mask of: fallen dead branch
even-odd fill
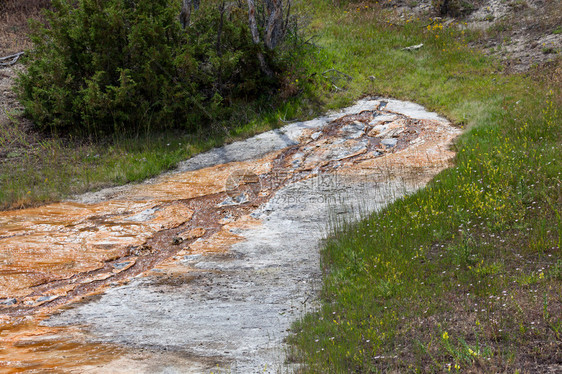
[[[0,57],[0,67],[7,67],[16,64],[19,59],[25,52],[20,52],[15,54],[4,57]],[[4,61],[10,60],[11,58],[11,61],[6,62]]]

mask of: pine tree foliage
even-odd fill
[[[272,37],[256,42],[252,37],[247,5],[241,2],[233,3],[202,2],[197,8],[191,10],[188,25],[179,16],[184,5],[180,0],[53,0],[52,9],[47,12],[45,24],[35,24],[33,36],[34,48],[28,55],[26,72],[20,76],[18,88],[19,97],[29,116],[42,128],[92,133],[155,128],[185,127],[190,129],[212,121],[228,118],[231,103],[238,100],[253,100],[273,93],[296,51],[278,47],[296,34],[275,29]],[[269,13],[264,2],[262,18]],[[275,45],[266,44],[275,38]],[[260,24],[260,32],[267,32]]]

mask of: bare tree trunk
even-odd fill
[[[268,49],[273,50],[277,45],[282,38],[283,34],[283,0],[265,0],[266,2],[268,16],[267,19],[265,40],[265,44]]]
[[[184,29],[189,26],[192,8],[192,0],[183,0],[182,5],[182,9],[180,13],[180,21]],[[197,5],[198,7],[198,3],[197,1]]]
[[[248,6],[249,20],[249,24],[252,36],[253,42],[258,45],[260,41],[259,34],[256,21],[256,10],[255,5],[253,0],[247,0]]]
[[[249,23],[250,28],[254,44],[260,44],[260,39],[258,30],[255,15],[256,17],[256,12],[254,0],[247,0],[248,5]],[[268,76],[272,76],[273,72],[269,68],[262,53],[259,51],[257,55],[262,71]]]

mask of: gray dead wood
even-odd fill
[[[26,53],[24,52],[20,52],[15,54],[3,57],[0,57],[0,67],[8,67],[13,65],[16,64],[20,57]],[[11,60],[12,61],[7,61],[7,60]]]

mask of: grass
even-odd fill
[[[511,75],[503,74],[501,64],[466,46],[475,36],[454,26],[430,25],[424,19],[397,20],[389,13],[371,3],[351,4],[341,9],[319,1],[312,1],[309,8],[316,13],[311,25],[321,37],[318,42],[323,48],[311,66],[319,69],[334,68],[355,77],[347,91],[326,94],[327,105],[340,105],[368,93],[416,101],[444,114],[466,130],[457,143],[456,166],[441,173],[427,187],[356,223],[341,222],[334,230],[322,252],[323,283],[321,308],[295,324],[290,359],[301,363],[305,373],[394,372],[543,372],[560,369],[562,357],[562,281],[561,277],[562,223],[562,127],[562,87],[559,76],[562,66],[561,60],[527,74]],[[401,51],[403,47],[424,43],[424,47],[415,52]]]
[[[74,194],[132,182],[138,182],[174,168],[179,162],[199,153],[220,145],[253,135],[278,126],[282,123],[279,119],[299,113],[299,109],[294,102],[289,101],[278,108],[264,108],[262,112],[258,112],[250,105],[242,106],[230,123],[226,124],[217,123],[211,128],[201,128],[195,133],[180,131],[139,133],[95,139],[74,138],[69,136],[43,134],[32,131],[16,110],[6,112],[9,119],[5,124],[0,124],[0,209],[15,208],[22,208],[59,200]]]
[[[562,259],[562,170],[561,59],[525,74],[506,75],[501,64],[468,47],[482,40],[483,34],[472,34],[453,24],[447,26],[424,19],[398,19],[373,1],[337,6],[325,1],[313,0],[301,6],[312,16],[308,26],[320,48],[302,61],[303,68],[284,84],[287,91],[301,92],[301,96],[275,108],[241,108],[239,117],[227,125],[202,130],[197,134],[146,134],[108,139],[79,140],[30,132],[14,111],[7,111],[12,120],[0,130],[0,149],[5,150],[0,167],[0,201],[3,206],[24,206],[58,199],[66,195],[110,185],[140,180],[172,167],[181,160],[205,149],[280,125],[283,120],[304,119],[326,109],[342,107],[365,95],[380,95],[415,101],[444,114],[466,131],[456,144],[458,154],[455,167],[440,174],[425,188],[356,223],[340,223],[323,250],[323,274],[322,307],[296,324],[291,339],[291,359],[303,364],[303,373],[386,372],[540,372],[562,361]],[[321,73],[333,68],[354,78],[338,89]],[[423,43],[420,50],[405,52],[402,48]]]

